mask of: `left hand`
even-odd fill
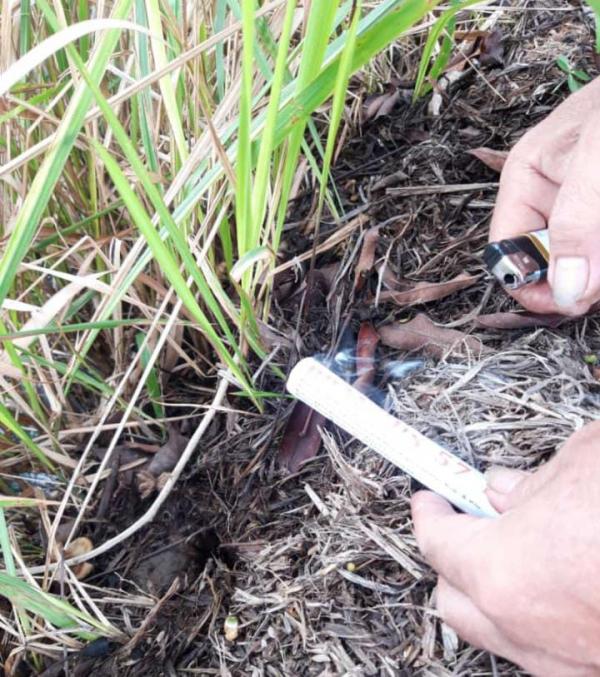
[[[489,476],[488,489],[490,500],[502,514],[497,518],[479,518],[456,513],[446,501],[433,493],[424,491],[415,494],[412,501],[413,520],[418,544],[426,558],[439,575],[437,597],[438,610],[444,621],[469,643],[515,662],[531,673],[545,677],[600,677],[600,480],[600,423],[593,423],[573,435],[555,457],[532,475],[503,469]]]

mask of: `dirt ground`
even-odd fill
[[[347,224],[362,213],[366,222],[318,257],[311,281],[306,285],[307,264],[294,280],[280,278],[270,324],[280,335],[275,361],[285,370],[302,356],[350,347],[362,321],[379,328],[426,313],[433,321],[479,337],[487,352],[436,357],[379,346],[377,363],[380,374],[387,374],[388,403],[400,417],[484,469],[490,463],[533,468],[598,411],[600,387],[586,356],[600,354],[598,318],[590,317],[548,328],[492,329],[478,326],[478,316],[512,310],[515,305],[484,273],[480,259],[499,176],[466,151],[482,146],[505,150],[569,94],[564,75],[554,64],[560,53],[594,76],[592,23],[577,4],[543,2],[502,11],[495,26],[503,35],[503,63],[468,67],[467,73],[446,92],[438,116],[428,109],[431,96],[412,106],[408,84],[414,76],[417,54],[401,45],[394,51],[396,104],[389,114],[367,120],[367,83],[354,84],[363,120],[349,129],[334,169]],[[434,600],[435,579],[415,548],[408,503],[415,484],[395,468],[335,428],[327,427],[319,454],[291,475],[278,462],[278,444],[293,403],[283,398],[268,399],[262,416],[231,395],[228,404],[239,412],[219,415],[188,471],[153,524],[99,562],[89,582],[115,599],[103,609],[115,624],[134,633],[145,622],[126,652],[101,641],[71,662],[71,675],[122,675],[520,675],[516,667],[463,644],[436,618]],[[432,303],[400,305],[375,301],[379,280],[434,283],[449,280],[463,272],[479,277],[471,286]],[[102,522],[91,521],[87,528],[102,540],[120,531],[147,505],[135,492],[118,490]],[[286,258],[312,250],[311,191],[307,186],[299,196],[285,238]],[[359,291],[353,291],[355,270],[362,246],[361,231],[380,225],[374,267]],[[282,393],[282,384],[266,368],[260,377],[262,389]],[[240,629],[234,642],[223,637],[226,616],[236,615]],[[327,213],[320,226],[319,241],[324,242],[338,227]],[[182,401],[194,396],[194,386],[177,383]],[[438,187],[488,183],[441,194]],[[46,674],[62,674],[56,664]]]

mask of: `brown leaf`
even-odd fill
[[[381,292],[378,297],[380,302],[393,302],[399,305],[408,305],[422,303],[426,303],[444,298],[456,292],[471,286],[478,280],[478,277],[463,273],[450,280],[443,282],[436,283],[424,282],[418,282],[412,288],[403,290],[396,291],[390,290]]]
[[[295,405],[289,418],[281,441],[278,458],[280,463],[288,468],[291,473],[297,472],[303,462],[313,458],[317,453],[321,444],[321,437],[318,429],[325,424],[326,418],[299,400]]]
[[[353,384],[355,388],[364,393],[371,388],[375,375],[375,354],[379,339],[378,333],[370,322],[363,322],[360,327],[357,339],[356,359],[356,371],[357,377]]]
[[[176,465],[188,442],[188,438],[182,435],[176,427],[172,426],[169,429],[167,442],[158,450],[148,465],[146,470],[157,478],[161,473],[171,471]]]
[[[323,305],[335,282],[340,266],[340,262],[334,262],[308,272],[303,280],[295,283],[293,291],[287,300],[287,306],[298,306],[305,294],[305,305],[311,307]]]
[[[482,66],[493,66],[502,65],[504,57],[503,35],[500,29],[496,28],[482,37],[479,47],[480,52],[479,60]]]
[[[366,275],[372,270],[374,264],[376,248],[379,240],[379,227],[372,227],[365,231],[360,255],[356,266],[355,273],[354,289],[357,291],[363,287]]]
[[[570,318],[556,314],[539,314],[527,312],[500,312],[491,314],[483,315],[478,316],[475,320],[476,326],[484,328],[499,329],[520,329],[542,327],[556,328]]]
[[[278,347],[289,349],[293,346],[293,341],[289,338],[278,332],[266,323],[257,318],[256,322],[260,339],[262,343],[268,350],[272,350]]]
[[[400,99],[400,93],[398,89],[390,86],[387,91],[368,100],[367,106],[364,115],[365,121],[378,118],[382,116],[389,115]]]
[[[477,338],[454,329],[436,325],[422,312],[409,322],[403,323],[395,323],[381,327],[378,332],[382,343],[387,346],[406,351],[416,351],[421,350],[432,357],[441,358],[448,353],[452,353],[465,355],[474,353],[479,355],[486,350]]]
[[[501,172],[508,156],[508,152],[493,149],[485,147],[481,147],[466,151],[478,159],[491,169],[499,173]]]
[[[77,537],[64,549],[64,557],[67,559],[87,554],[93,549],[93,543],[88,537]],[[77,565],[73,566],[73,572],[77,579],[81,580],[87,577],[93,570],[93,565],[89,562],[84,562]]]

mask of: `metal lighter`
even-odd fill
[[[483,258],[487,267],[502,285],[510,289],[517,289],[525,285],[545,280],[548,271],[549,259],[549,235],[548,230],[537,230],[512,238],[490,243],[484,249]]]

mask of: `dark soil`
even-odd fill
[[[123,602],[104,609],[115,624],[134,633],[151,613],[144,631],[126,652],[104,645],[100,655],[83,656],[73,662],[73,674],[164,675],[519,675],[517,668],[462,643],[436,618],[433,597],[435,578],[414,547],[408,500],[413,486],[407,477],[336,429],[329,429],[319,455],[291,476],[277,464],[278,441],[292,406],[288,399],[266,399],[265,415],[257,415],[232,395],[228,405],[250,412],[220,414],[184,477],[153,524],[97,563],[90,582],[114,592]],[[308,264],[287,289],[281,276],[270,324],[285,336],[275,360],[285,371],[300,357],[352,345],[361,320],[378,326],[426,312],[433,321],[476,333],[493,352],[488,365],[446,398],[444,391],[465,375],[476,359],[423,360],[422,368],[395,385],[397,411],[422,430],[464,453],[480,467],[495,462],[524,466],[536,465],[595,411],[600,389],[582,357],[600,352],[597,318],[581,319],[554,329],[476,330],[475,316],[514,308],[514,302],[484,275],[481,256],[499,176],[466,151],[483,145],[504,151],[569,94],[554,59],[562,53],[593,75],[591,23],[578,7],[559,2],[559,10],[508,10],[496,24],[504,36],[504,64],[471,70],[447,92],[438,117],[428,113],[428,98],[412,106],[407,88],[390,114],[350,128],[334,171],[346,224],[360,212],[369,217],[367,226],[382,225],[375,258],[398,280],[440,282],[464,272],[482,276],[476,284],[435,303],[404,307],[372,302],[378,275],[374,271],[358,294],[353,292],[354,271],[360,248],[360,228],[315,260],[316,275],[307,276]],[[314,232],[310,227],[313,187],[308,185],[297,200],[285,244],[289,257],[312,250]],[[116,491],[103,527],[103,538],[125,528],[146,506],[133,489]],[[395,53],[395,83],[414,76],[417,55],[402,46]],[[234,642],[225,640],[222,626],[229,613],[239,617],[239,636]],[[440,194],[436,186],[490,183],[488,188]],[[340,226],[327,215],[319,226],[321,243]],[[260,387],[282,393],[282,384],[265,369]],[[398,195],[390,188],[431,186],[423,195]],[[380,349],[381,362],[416,357]],[[501,401],[498,382],[513,399]],[[354,83],[363,99],[368,95],[361,83]],[[331,285],[331,271],[340,273]]]

